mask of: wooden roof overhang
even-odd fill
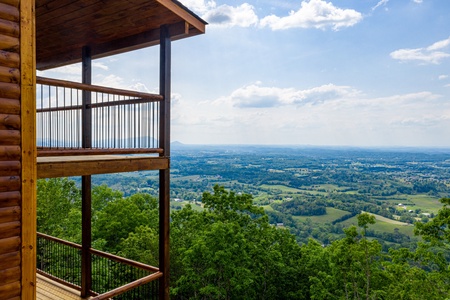
[[[176,0],[36,0],[36,61],[37,69],[44,70],[78,62],[82,60],[81,50],[83,46],[90,46],[93,59],[108,56],[159,44],[160,33],[160,26],[167,25],[172,41],[204,33],[206,22],[201,19]]]

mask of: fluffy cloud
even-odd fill
[[[184,5],[195,12],[199,14],[203,14],[216,7],[216,5],[215,1],[195,0],[182,0],[183,5]]]
[[[266,87],[259,82],[257,83],[242,87],[232,92],[230,96],[219,99],[220,102],[232,103],[233,107],[246,108],[264,108],[291,105],[316,105],[328,101],[336,100],[344,98],[352,98],[359,94],[358,92],[347,86],[337,86],[333,84],[329,84],[304,90],[299,90],[292,88]]]
[[[277,30],[293,28],[308,28],[329,29],[338,30],[343,27],[348,27],[354,25],[362,20],[362,14],[352,9],[342,9],[334,6],[331,2],[327,2],[323,0],[307,0],[301,2],[301,8],[297,11],[291,11],[288,16],[281,17],[274,15],[270,15],[260,19],[257,15],[253,6],[247,3],[236,6],[225,5],[218,5],[214,0],[184,0],[183,4],[197,13],[212,26],[227,27],[248,27],[253,26],[268,27],[273,30]],[[389,0],[381,0],[379,5],[381,5]]]
[[[231,27],[236,26],[243,27],[247,27],[255,25],[258,23],[258,18],[254,11],[254,7],[246,3],[244,3],[239,6],[235,7],[227,5],[223,5],[210,9],[209,11],[202,15],[203,18],[213,25],[224,27]]]
[[[174,139],[190,143],[208,143],[231,144],[242,143],[269,144],[364,145],[441,145],[435,141],[447,142],[440,137],[450,134],[450,101],[443,96],[426,91],[415,93],[393,95],[384,97],[369,97],[349,87],[330,84],[303,90],[291,88],[269,87],[256,83],[236,90],[216,100],[204,101],[195,105],[188,101],[182,100],[173,110],[173,127]]]
[[[216,2],[212,0],[182,0],[184,5],[198,14],[210,24],[210,26],[227,27],[232,27],[236,26],[241,27],[247,27],[256,25],[259,20],[254,10],[253,6],[247,3],[244,3],[238,6],[222,5],[218,6]]]
[[[449,38],[437,42],[429,46],[424,48],[406,49],[401,49],[391,52],[390,55],[393,59],[396,59],[402,61],[418,61],[424,63],[438,64],[444,59],[450,57],[450,53],[443,51],[445,49],[450,45],[450,36]]]
[[[342,9],[334,6],[331,2],[327,2],[322,0],[312,0],[308,1],[302,1],[301,8],[297,11],[291,11],[288,16],[283,17],[279,17],[275,15],[271,15],[264,18],[260,21],[261,26],[265,27],[269,27],[273,30],[280,30],[292,28],[311,28],[324,29],[331,28],[334,30],[338,30],[343,27],[349,27],[356,24],[362,20],[362,14],[352,9]]]

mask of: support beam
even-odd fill
[[[83,176],[81,182],[82,201],[82,260],[81,295],[82,298],[86,298],[89,296],[92,285],[92,272],[90,248],[91,248],[91,218],[92,214],[91,209],[91,175]],[[92,132],[91,128],[92,120],[91,109],[87,106],[91,104],[91,91],[83,91],[82,106],[82,144],[83,148],[90,148],[92,143]],[[82,50],[82,84],[92,84],[91,51],[89,47],[85,46]]]
[[[171,43],[169,31],[167,27],[163,26],[160,29],[160,93],[165,100],[161,102],[160,111],[160,124],[159,147],[163,149],[162,157],[170,158],[170,119],[171,69]],[[159,290],[159,296],[160,300],[169,300],[169,224],[170,212],[170,168],[164,170],[160,170],[159,177],[160,190],[159,203],[159,269],[164,273],[160,279]]]
[[[36,131],[35,76],[36,72],[35,49],[35,21],[34,16],[35,0],[24,0],[15,2],[19,4],[20,14],[20,93],[21,97],[20,102],[20,116],[21,146],[20,150],[21,156],[21,190],[20,194],[21,198],[21,219],[22,223],[21,232],[21,284],[17,286],[13,286],[15,291],[21,288],[21,299],[36,299],[36,211],[37,207],[36,194]],[[9,61],[8,64],[12,64],[18,58],[17,54],[10,52],[3,52],[3,57]],[[11,193],[7,196],[11,201],[15,198]],[[10,298],[0,292],[0,298],[4,297]],[[0,266],[6,259],[0,258]],[[13,104],[15,100],[7,100]]]

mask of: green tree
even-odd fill
[[[293,236],[285,230],[276,229],[268,223],[268,217],[264,213],[262,209],[254,205],[251,196],[246,194],[240,195],[226,191],[223,187],[215,186],[214,193],[204,193],[202,200],[205,209],[201,212],[195,211],[188,205],[183,209],[172,214],[171,241],[172,293],[173,299],[298,299],[302,288],[298,283],[303,275],[300,271],[299,264],[301,251]]]
[[[44,180],[38,180],[37,185],[37,225],[38,231],[47,234],[60,238],[72,241],[78,241],[81,224],[81,196],[80,191],[76,186],[74,181],[67,178],[52,178]]]
[[[120,243],[125,239],[140,226],[148,226],[151,228],[157,228],[158,219],[157,202],[154,198],[147,194],[136,194],[126,198],[116,198],[107,202],[105,206],[100,211],[96,212],[93,221],[93,244],[99,247],[103,250],[115,253],[120,250]]]

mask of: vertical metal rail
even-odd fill
[[[170,117],[171,71],[171,42],[169,32],[167,26],[160,26],[160,93],[163,97],[160,107],[159,146],[163,148],[163,153],[160,155],[170,158]],[[159,171],[159,235],[159,269],[164,273],[160,279],[159,300],[169,300],[169,229],[170,207],[170,169],[165,169]]]
[[[92,286],[92,274],[91,255],[90,251],[91,245],[91,175],[86,176],[82,176],[82,264],[81,297],[83,298],[88,297]],[[91,91],[83,91],[82,100],[82,148],[92,148],[92,110],[87,106],[91,104]],[[92,80],[91,55],[90,47],[85,46],[82,50],[82,83],[87,84],[91,84]]]

